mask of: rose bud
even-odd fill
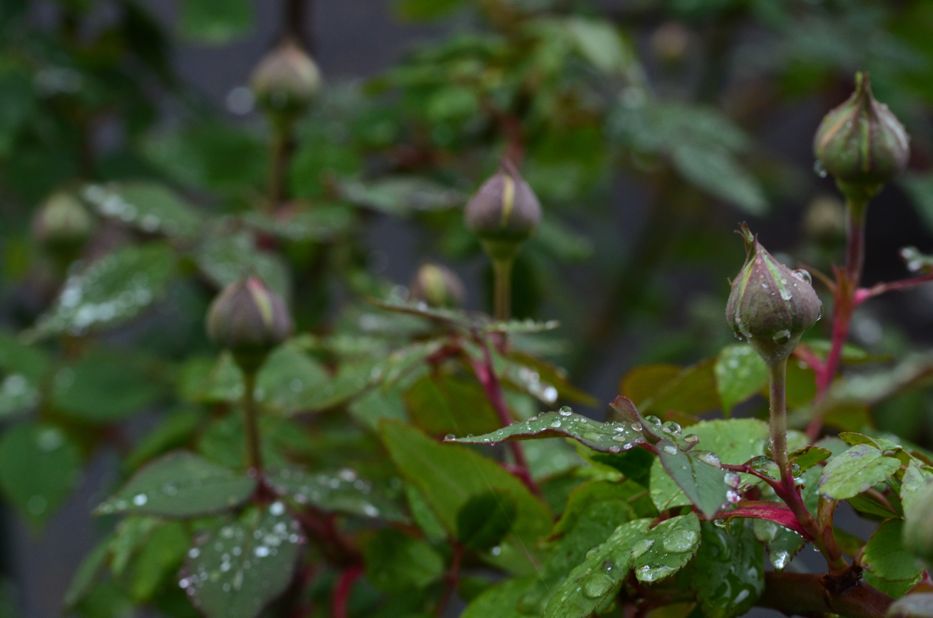
[[[251,85],[260,106],[269,113],[289,118],[300,113],[306,109],[321,86],[320,71],[308,54],[293,40],[287,39],[266,55],[260,62],[252,74]]]
[[[726,310],[726,318],[738,338],[750,343],[768,364],[772,364],[786,359],[797,344],[802,333],[820,318],[821,303],[810,282],[809,274],[804,271],[793,271],[776,260],[757,240],[744,223],[739,230],[746,246],[746,263],[733,282]]]
[[[465,295],[465,288],[459,277],[451,270],[441,265],[426,263],[419,268],[410,286],[411,296],[415,299],[423,301],[432,307],[458,307],[462,305]]]
[[[885,104],[878,102],[873,96],[868,75],[864,73],[856,73],[856,89],[849,99],[828,113],[821,122],[814,140],[814,149],[819,165],[834,177],[845,193],[848,187],[870,197],[905,169],[909,158],[909,138],[903,126]]]
[[[534,232],[541,219],[541,210],[539,202],[532,189],[509,160],[504,160],[498,172],[488,179],[470,199],[465,210],[465,221],[468,228],[480,238],[487,252],[493,260],[511,259],[517,251],[519,246]]]
[[[933,567],[933,515],[933,481],[928,481],[911,502],[905,513],[905,521],[903,530],[904,546]]]
[[[52,195],[39,208],[33,221],[33,233],[36,240],[50,253],[68,260],[76,256],[93,232],[93,219],[83,204],[72,194],[61,192]]]
[[[293,324],[284,300],[254,275],[229,284],[213,301],[207,314],[207,333],[213,342],[231,351],[243,371],[254,371],[259,367],[270,350],[285,340],[292,332]]]

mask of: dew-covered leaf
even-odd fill
[[[582,415],[573,413],[569,407],[563,407],[559,411],[542,413],[525,421],[516,422],[488,434],[455,438],[450,441],[475,444],[495,444],[507,441],[562,437],[571,438],[596,451],[612,453],[619,453],[645,442],[641,429],[625,422],[599,422]]]
[[[29,423],[22,423],[9,428],[0,439],[0,486],[7,497],[25,517],[35,524],[40,524],[57,510],[72,491],[78,480],[81,461],[78,448],[66,434],[54,426]]]
[[[879,527],[865,545],[862,562],[866,569],[866,577],[869,583],[890,595],[897,597],[902,595],[920,580],[924,570],[923,566],[915,556],[903,546],[903,520],[888,520]]]
[[[134,601],[141,604],[151,601],[165,581],[174,577],[183,561],[190,544],[190,535],[183,524],[179,522],[170,521],[161,523],[148,537],[133,560],[126,576],[128,590]]]
[[[740,403],[758,393],[768,382],[768,373],[766,365],[759,355],[747,344],[729,345],[721,351],[716,360],[714,368],[718,391],[721,399],[724,412],[728,415],[736,404]]]
[[[904,514],[910,514],[917,504],[919,504],[918,499],[922,491],[931,483],[933,483],[933,469],[927,468],[915,461],[911,461],[906,468],[901,482],[900,495],[901,502]]]
[[[297,522],[290,517],[281,502],[274,502],[261,509],[249,509],[236,521],[224,524],[204,536],[196,546],[189,551],[180,585],[188,594],[194,604],[209,618],[255,618],[266,605],[283,593],[290,583],[304,539]]]
[[[651,583],[670,577],[685,566],[696,552],[700,544],[700,533],[699,520],[695,514],[690,513],[665,520],[647,532],[632,548],[633,567],[637,580],[646,583]]]
[[[152,462],[138,472],[119,490],[110,498],[97,507],[96,512],[100,514],[132,513],[184,518],[216,513],[231,509],[247,500],[255,490],[256,481],[245,474],[238,473],[187,452],[177,452]]]
[[[218,233],[209,236],[195,251],[194,258],[199,268],[216,287],[221,288],[242,278],[247,275],[254,274],[260,278],[273,290],[285,298],[290,298],[291,287],[288,269],[278,256],[259,250],[251,237],[247,234]]]
[[[810,445],[794,452],[790,453],[788,457],[791,463],[796,466],[801,472],[809,469],[821,463],[829,458],[832,454],[830,450],[814,445]]]
[[[175,271],[176,259],[173,249],[161,244],[149,244],[122,248],[92,263],[80,271],[68,277],[54,306],[40,318],[34,329],[35,336],[42,337],[64,333],[81,335],[91,329],[112,326],[133,318],[160,298],[164,293]]]
[[[744,615],[753,606],[764,589],[764,563],[763,548],[756,540],[749,522],[733,522],[722,528],[709,522],[701,522],[701,544],[695,560],[690,566],[687,578],[692,584],[704,616],[711,618],[727,618]]]
[[[901,467],[901,462],[896,458],[886,456],[878,449],[866,444],[859,444],[829,459],[823,471],[819,485],[820,493],[828,497],[838,500],[849,499],[867,490],[876,484],[882,482],[894,474]]]
[[[259,372],[256,387],[256,398],[265,409],[286,415],[294,414],[311,408],[316,401],[317,392],[333,379],[328,371],[319,363],[307,354],[295,343],[290,343],[281,346],[271,353]]]
[[[101,184],[92,184],[85,187],[82,192],[83,199],[90,203],[101,216],[115,219],[147,233],[161,233],[169,236],[190,237],[198,233],[202,220],[200,213],[191,205],[163,185],[151,182],[142,181]]]
[[[42,351],[35,347],[24,344],[12,335],[0,332],[0,417],[22,413],[34,408],[39,402],[41,384],[50,365],[50,361]]]
[[[407,519],[402,509],[388,494],[383,487],[359,476],[354,470],[346,468],[333,472],[310,473],[294,468],[279,468],[268,473],[268,483],[277,491],[293,500],[300,505],[312,505],[324,511],[342,513],[368,518],[378,518],[386,521],[403,522]]]
[[[469,602],[460,618],[489,618],[493,616],[497,618],[523,618],[529,614],[519,611],[520,603],[528,588],[533,582],[532,576],[507,579],[488,588]]]
[[[384,529],[379,531],[366,544],[364,555],[367,576],[380,590],[396,594],[405,589],[422,589],[441,578],[444,572],[444,561],[440,554],[427,542],[393,529]]]
[[[668,441],[658,442],[660,462],[668,476],[676,485],[682,494],[707,517],[715,515],[723,505],[727,503],[728,487],[725,482],[725,473],[720,467],[692,454],[685,453]],[[651,484],[651,493],[652,499],[661,511],[665,489],[657,488],[653,474]]]
[[[465,447],[435,442],[414,428],[398,422],[385,421],[381,424],[380,433],[393,462],[406,480],[417,488],[450,534],[456,534],[457,514],[471,497],[493,490],[507,493],[514,499],[516,507],[516,520],[506,541],[531,545],[547,532],[551,521],[547,507],[518,480],[494,462]]]
[[[510,363],[505,364],[502,378],[506,381],[512,381],[523,386],[524,390],[541,401],[550,404],[555,402],[557,397],[584,405],[591,406],[596,406],[598,402],[594,397],[571,384],[568,379],[567,373],[561,368],[540,359],[526,352],[516,349],[510,349],[507,358]]]
[[[544,618],[586,618],[607,608],[612,604],[622,583],[631,571],[635,560],[634,549],[641,542],[646,540],[651,519],[639,519],[621,525],[603,542],[587,552],[583,561],[575,567],[556,587],[547,603],[543,614]]]

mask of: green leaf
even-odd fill
[[[63,603],[66,608],[72,608],[84,598],[93,588],[99,575],[105,569],[109,553],[109,546],[111,539],[107,538],[95,546],[83,559],[72,577],[64,596]]]
[[[901,596],[921,579],[924,570],[923,566],[917,558],[903,546],[903,520],[887,520],[877,529],[865,546],[862,561],[866,569],[866,577],[871,584],[886,593],[895,597]]]
[[[928,174],[922,175],[916,174],[912,174],[902,178],[901,183],[909,195],[919,215],[926,225],[928,231],[933,231],[933,174]]]
[[[675,411],[693,415],[716,409],[721,405],[714,368],[716,359],[710,359],[684,369],[667,366],[654,366],[642,367],[630,373],[624,378],[622,392],[633,400],[638,406],[642,413]]]
[[[402,215],[415,211],[429,211],[444,210],[459,206],[464,202],[465,195],[422,177],[385,177],[378,180],[367,181],[349,180],[343,183],[341,187],[342,196],[351,203],[381,211],[389,214]]]
[[[414,428],[398,422],[384,421],[380,428],[381,437],[395,465],[406,480],[417,488],[450,534],[456,534],[456,519],[460,510],[472,497],[492,490],[501,491],[511,496],[516,506],[516,520],[506,541],[527,549],[546,533],[549,527],[550,516],[546,506],[529,492],[522,483],[494,462],[464,447],[448,444],[439,444]]]
[[[255,274],[260,278],[273,290],[285,298],[290,298],[291,287],[289,271],[278,256],[262,251],[257,248],[254,240],[247,234],[218,234],[209,236],[197,249],[194,257],[199,268],[210,281],[219,289],[250,274]]]
[[[133,513],[180,518],[194,517],[226,511],[245,502],[255,491],[256,481],[250,477],[237,473],[187,452],[177,452],[152,462],[138,472],[118,491],[95,510],[99,514]]]
[[[256,397],[265,409],[281,414],[290,415],[310,409],[316,400],[318,391],[333,379],[326,369],[302,350],[297,343],[292,342],[281,346],[271,353],[258,374],[257,381]],[[238,392],[243,392],[241,383]]]
[[[7,497],[32,523],[40,524],[57,510],[69,495],[78,481],[81,462],[79,450],[69,437],[57,427],[23,422],[8,429],[0,439],[0,486]]]
[[[670,479],[674,481],[682,494],[706,516],[711,517],[717,513],[727,501],[728,488],[725,482],[725,472],[719,467],[682,451],[668,441],[658,442],[660,462]],[[666,489],[658,489],[652,477],[651,486],[651,497],[661,511],[660,497]]]
[[[426,542],[393,529],[384,529],[377,532],[365,547],[364,556],[367,577],[382,591],[396,594],[405,589],[423,589],[442,577],[444,570],[444,561],[440,554]]]
[[[156,426],[143,437],[126,459],[127,468],[134,469],[139,467],[149,460],[163,454],[167,451],[181,446],[190,440],[203,420],[204,414],[200,410],[182,409],[170,413]]]
[[[767,424],[755,419],[732,419],[724,420],[704,421],[690,426],[687,430],[698,438],[698,443],[691,453],[691,458],[696,461],[701,450],[713,453],[722,463],[741,464],[755,457],[764,455],[768,437]],[[652,464],[650,486],[652,500],[659,510],[690,504],[690,500],[678,487],[676,483],[665,470],[661,460]],[[676,453],[665,453],[663,449],[659,453],[668,455],[672,465],[677,465],[685,483],[697,484],[692,481],[694,470],[698,471],[704,480],[703,485],[710,493],[704,493],[705,508],[712,509],[719,491],[714,482],[714,473],[707,468],[718,469],[704,461],[692,464]],[[701,463],[708,465],[702,468]],[[727,491],[724,485],[722,491]]]
[[[763,547],[756,541],[750,522],[733,521],[723,529],[709,522],[701,522],[701,544],[695,560],[687,573],[687,577],[695,591],[704,616],[711,618],[726,618],[743,615],[752,608],[764,589]]]
[[[416,21],[423,21],[435,19],[449,14],[463,6],[463,0],[398,0],[396,4],[398,13],[405,18]]]
[[[49,359],[37,348],[26,345],[12,335],[0,332],[0,394],[0,417],[22,413],[36,407],[40,400],[40,388],[50,365]]]
[[[604,73],[626,75],[634,61],[633,56],[629,49],[625,46],[618,32],[609,21],[579,17],[563,19],[563,24],[580,54],[585,58],[598,70]]]
[[[651,520],[641,519],[620,525],[606,541],[587,552],[584,561],[577,565],[555,589],[545,608],[543,618],[586,618],[607,608],[612,604],[622,583],[631,571],[636,558],[634,548],[646,539]]]
[[[522,618],[528,615],[518,611],[519,603],[534,580],[529,577],[508,579],[487,589],[469,603],[460,618]]]
[[[225,43],[243,35],[250,29],[253,20],[251,4],[248,0],[183,0],[181,4],[180,28],[184,37],[193,41],[217,45]]]
[[[832,454],[830,450],[815,445],[811,445],[789,454],[789,461],[801,471],[805,471],[822,462],[828,459]]]
[[[152,531],[140,548],[138,553],[134,558],[130,569],[127,574],[129,592],[137,603],[148,603],[159,590],[160,586],[169,578],[173,578],[183,561],[190,544],[191,538],[184,525],[179,522],[164,522]]]
[[[347,468],[334,472],[310,473],[295,468],[280,468],[269,472],[267,481],[277,491],[288,496],[300,505],[308,504],[328,512],[335,512],[392,522],[405,522],[407,518],[398,504],[392,500],[383,487],[359,476],[354,470]]]
[[[278,213],[272,215],[261,212],[251,212],[244,215],[244,221],[256,230],[291,241],[298,242],[319,241],[330,240],[350,229],[354,221],[353,210],[348,206],[316,203],[312,206],[307,206],[308,209]]]
[[[767,211],[768,204],[760,184],[739,163],[733,155],[722,149],[704,148],[700,145],[684,144],[676,144],[672,152],[673,165],[685,179],[714,196],[731,203],[749,214],[760,215]]]
[[[111,423],[144,411],[158,401],[166,387],[160,379],[156,369],[149,363],[124,351],[95,348],[85,354],[73,365],[60,369],[55,375],[52,385],[51,399],[56,408],[69,416],[91,423]]]
[[[933,482],[933,469],[923,466],[913,459],[906,468],[901,482],[900,497],[904,513],[908,514],[919,504],[918,499],[927,485]]]
[[[612,453],[619,453],[646,442],[640,428],[636,429],[632,423],[622,422],[611,422],[603,423],[572,412],[569,407],[563,407],[560,411],[541,413],[525,421],[516,422],[490,433],[477,436],[460,437],[451,441],[473,444],[495,444],[508,441],[562,437],[569,437],[596,451]]]
[[[851,498],[882,482],[894,474],[902,464],[897,458],[884,456],[881,450],[865,444],[859,444],[829,459],[824,469],[819,483],[820,493],[835,500],[843,500]]]
[[[170,236],[187,238],[198,234],[203,218],[192,206],[163,185],[151,182],[141,181],[88,185],[82,190],[82,198],[91,204],[99,215],[120,221],[147,233],[160,233]]]
[[[222,525],[204,537],[198,545],[190,551],[180,583],[194,603],[208,618],[255,618],[265,606],[282,594],[290,584],[303,541],[298,523],[289,516],[281,502],[274,502],[261,510],[249,509],[236,521]]]
[[[700,544],[700,535],[699,520],[694,513],[683,515],[664,520],[652,529],[632,547],[633,568],[637,579],[645,583],[651,583],[670,577],[686,565],[696,552]]]
[[[408,388],[404,395],[405,404],[413,423],[426,432],[433,435],[443,435],[449,433],[482,433],[491,431],[500,425],[498,417],[488,401],[480,385],[473,379],[466,379],[436,373],[432,373],[424,376]]]
[[[463,545],[476,551],[485,551],[499,544],[506,536],[514,524],[517,512],[515,502],[509,494],[501,491],[491,491],[473,496],[462,506],[457,515],[457,537]]]
[[[176,259],[173,250],[165,245],[152,243],[147,245],[124,247],[94,262],[81,271],[68,277],[53,308],[40,318],[33,335],[41,337],[65,333],[80,335],[92,329],[113,326],[133,318],[162,297],[175,271]]]
[[[768,375],[767,366],[757,353],[747,344],[729,345],[722,350],[716,360],[714,369],[716,377],[717,387],[722,403],[723,411],[728,415],[736,404],[740,403],[755,395],[768,384]]]

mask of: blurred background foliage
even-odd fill
[[[912,135],[910,173],[873,203],[869,215],[866,283],[903,276],[900,247],[933,248],[933,117],[933,2],[913,1],[771,0],[404,0],[360,3],[226,0],[5,0],[0,7],[0,244],[2,251],[0,362],[0,485],[11,505],[5,569],[10,581],[34,581],[11,597],[31,616],[57,615],[55,601],[38,591],[61,591],[95,531],[85,514],[116,475],[172,443],[198,421],[191,407],[225,398],[203,393],[215,361],[203,334],[203,313],[216,288],[253,269],[289,298],[312,359],[304,380],[340,352],[314,343],[374,322],[365,302],[409,281],[421,259],[443,260],[467,280],[468,308],[486,309],[489,276],[478,245],[462,224],[462,204],[505,155],[517,160],[544,206],[544,222],[515,265],[514,308],[519,317],[560,320],[562,327],[545,347],[552,361],[567,368],[572,382],[606,402],[635,364],[688,364],[715,354],[732,339],[722,315],[729,277],[741,258],[735,223],[747,219],[769,246],[827,273],[844,245],[843,210],[831,182],[814,169],[810,140],[822,113],[848,96],[856,69],[869,70],[877,97],[891,106]],[[285,34],[301,40],[320,65],[325,83],[315,103],[280,144],[248,87],[251,67]],[[877,356],[898,355],[932,341],[930,288],[866,306],[854,326],[854,341]],[[92,215],[90,240],[76,255],[53,251],[42,243],[36,214],[54,200],[79,200]],[[874,410],[877,425],[929,445],[933,424],[930,399],[913,394]],[[327,461],[342,448],[336,437],[313,456]],[[34,535],[63,504],[74,504],[56,517],[44,540]],[[223,446],[224,425],[217,425],[208,443]],[[267,203],[276,179],[283,204]]]

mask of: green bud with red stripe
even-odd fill
[[[424,263],[418,270],[412,282],[410,289],[413,298],[424,302],[431,307],[446,308],[458,307],[462,305],[465,297],[465,286],[456,273],[441,265],[432,263]]]
[[[541,209],[540,204],[533,190],[521,176],[512,162],[504,159],[497,173],[488,179],[470,199],[465,210],[465,221],[468,228],[479,237],[487,251],[493,259],[509,259],[514,256],[521,244],[536,230],[541,218]]]
[[[284,300],[264,284],[258,277],[250,276],[230,284],[215,298],[209,309],[207,319],[207,332],[213,342],[231,351],[243,370],[256,370],[271,349],[281,343],[291,334],[293,327],[292,320]]]
[[[814,151],[819,164],[834,177],[844,192],[849,188],[868,195],[875,193],[886,183],[892,180],[906,168],[909,156],[909,137],[904,127],[887,106],[877,101],[873,95],[868,74],[856,73],[856,89],[849,99],[826,115],[819,126],[814,141]]]
[[[809,273],[788,268],[771,255],[758,241],[754,234],[743,223],[739,232],[746,244],[746,262],[733,282],[726,310],[726,318],[738,338],[751,344],[767,363],[771,364],[786,359],[796,346],[803,332],[814,324],[821,316],[821,302],[811,284]]]

